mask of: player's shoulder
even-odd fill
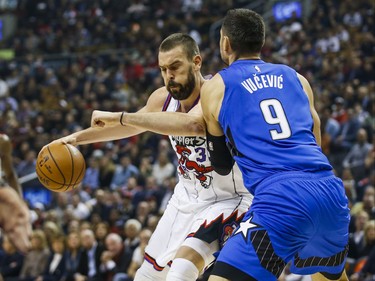
[[[207,91],[208,92],[212,92],[213,89],[217,89],[217,87],[224,86],[224,82],[222,76],[218,73],[217,73],[210,79],[205,81],[202,86],[202,90],[203,92]]]
[[[168,91],[165,86],[163,87],[161,87],[152,92],[148,99],[147,104],[148,111],[160,111],[162,108],[169,94]]]

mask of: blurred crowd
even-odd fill
[[[37,153],[46,144],[53,140],[90,126],[91,112],[95,109],[132,112],[141,108],[153,90],[163,85],[157,62],[158,47],[163,38],[174,32],[188,32],[199,44],[203,58],[203,74],[214,74],[224,66],[220,60],[217,37],[210,35],[210,26],[224,16],[228,8],[245,6],[249,1],[207,0],[155,1],[147,0],[98,0],[94,1],[74,0],[23,0],[17,9],[17,31],[12,37],[0,42],[0,48],[14,49],[15,59],[0,62],[0,131],[8,134],[14,142],[14,165],[20,178],[34,172]],[[176,183],[176,159],[167,137],[146,132],[141,135],[117,141],[80,146],[88,167],[81,187],[70,193],[53,193],[51,203],[29,202],[33,220],[32,251],[25,256],[20,255],[4,237],[0,255],[0,272],[4,280],[84,280],[87,275],[93,280],[130,281],[143,260],[144,247],[164,210]],[[314,91],[316,108],[321,119],[322,149],[343,181],[350,202],[352,218],[350,228],[349,254],[347,270],[352,280],[365,280],[366,276],[375,275],[375,144],[375,66],[374,7],[369,0],[311,0],[311,15],[305,18],[294,16],[283,22],[267,19],[267,36],[262,55],[264,61],[288,64],[308,79]],[[24,189],[40,185],[36,180],[23,183]],[[264,6],[260,5],[258,12],[263,13]]]

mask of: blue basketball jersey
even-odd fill
[[[223,129],[236,160],[243,174],[246,187],[253,193],[257,185],[265,178],[277,172],[290,171],[299,171],[312,172],[328,170],[332,170],[332,167],[316,142],[313,132],[313,120],[310,110],[308,98],[297,76],[296,71],[285,65],[267,63],[261,60],[237,60],[227,68],[219,72],[225,84],[225,90],[219,118],[219,122]]]

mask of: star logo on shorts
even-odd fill
[[[253,217],[250,217],[249,219],[240,223],[240,225],[235,231],[233,235],[242,234],[242,235],[246,242],[247,240],[248,233],[251,228],[256,228],[260,226],[251,222],[251,221]]]

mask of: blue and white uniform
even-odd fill
[[[241,169],[246,187],[254,196],[253,203],[240,226],[228,241],[220,254],[213,273],[234,280],[276,280],[288,261],[292,261],[292,272],[299,274],[308,274],[319,272],[338,274],[342,272],[345,262],[347,249],[349,214],[348,203],[341,180],[334,176],[331,165],[317,144],[313,132],[314,123],[310,110],[309,100],[295,71],[287,66],[267,63],[261,60],[238,60],[219,73],[225,83],[225,91],[219,115],[219,121],[235,159]]]

